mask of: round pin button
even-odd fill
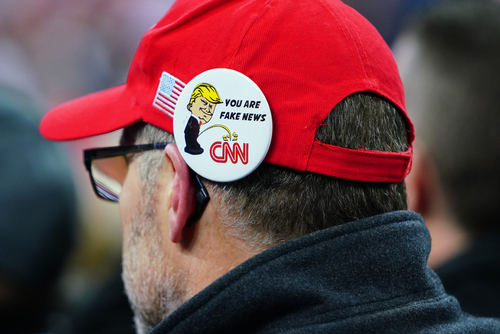
[[[250,78],[239,72],[229,69],[218,68],[206,71],[193,78],[184,88],[177,102],[174,114],[174,135],[179,151],[190,168],[203,177],[216,182],[229,182],[243,178],[255,170],[263,161],[269,148],[272,136],[272,117],[269,105],[264,95],[260,89]]]

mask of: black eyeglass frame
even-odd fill
[[[116,157],[134,153],[138,153],[147,151],[164,149],[167,145],[174,142],[163,142],[161,143],[156,143],[136,145],[121,146],[98,148],[84,150],[84,164],[89,174],[92,186],[95,193],[99,198],[109,201],[118,202],[109,198],[102,196],[97,189],[96,182],[92,174],[91,166],[93,160],[99,159]],[[197,221],[203,212],[210,198],[207,190],[201,181],[199,175],[190,168],[190,173],[195,189],[195,194],[196,206],[193,214],[189,219],[187,223],[188,226]]]

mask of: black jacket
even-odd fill
[[[151,333],[315,333],[395,333],[399,334],[418,333],[500,333],[500,322],[492,319],[474,318],[462,312],[456,299],[446,294],[436,274],[425,266],[430,248],[430,236],[420,216],[414,213],[403,211],[372,217],[321,231],[278,245],[248,260],[219,279],[188,301],[155,328]]]
[[[494,317],[500,318],[500,232],[489,232],[486,236],[482,237],[477,240],[463,253],[436,269],[436,272],[440,277],[447,292],[454,295],[459,301],[463,310],[474,315]]]

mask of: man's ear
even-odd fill
[[[181,241],[182,233],[187,221],[194,211],[195,207],[195,189],[190,176],[189,168],[182,157],[176,145],[174,144],[170,144],[165,147],[165,153],[172,163],[174,170],[174,177],[172,185],[171,198],[171,206],[168,213],[170,232],[170,238],[172,242],[177,243]]]

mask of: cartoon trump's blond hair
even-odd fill
[[[210,102],[215,104],[222,103],[222,100],[221,100],[219,95],[215,88],[211,85],[206,83],[200,83],[194,89],[190,99],[190,104],[192,104],[196,98],[201,96],[208,100]]]

